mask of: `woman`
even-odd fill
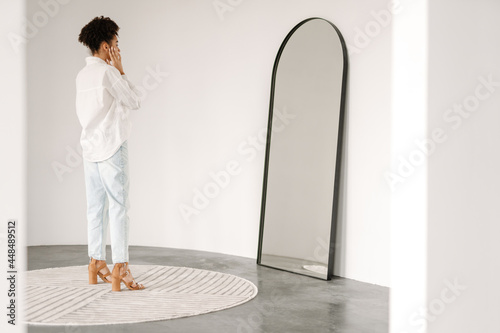
[[[78,41],[90,49],[92,56],[85,57],[86,65],[76,76],[76,112],[83,131],[80,138],[84,167],[87,202],[89,273],[89,284],[97,284],[97,274],[104,282],[112,283],[112,291],[121,291],[121,281],[131,290],[138,290],[146,288],[140,283],[136,283],[128,266],[129,257],[128,246],[129,219],[128,214],[129,204],[128,193],[129,189],[128,142],[131,126],[128,116],[129,110],[139,110],[141,102],[139,92],[126,76],[123,69],[118,41],[118,25],[108,17],[96,17],[82,28]],[[112,259],[114,266],[112,274],[106,264],[106,244],[108,221],[110,225]]]

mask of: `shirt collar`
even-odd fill
[[[94,56],[89,56],[85,58],[87,64],[99,63],[106,64],[107,64],[104,60],[98,57]]]

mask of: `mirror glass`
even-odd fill
[[[329,21],[319,18],[311,18],[298,23],[286,37],[278,52],[273,69],[262,200],[258,255],[257,264],[328,280],[333,274],[334,245],[337,210],[339,173],[342,142],[342,133],[347,67],[347,54],[344,41],[338,29]]]

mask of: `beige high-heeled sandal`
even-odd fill
[[[145,289],[144,285],[136,282],[134,278],[132,278],[132,281],[128,282],[124,280],[124,276],[131,275],[130,269],[128,267],[128,262],[123,263],[115,263],[112,273],[112,291],[121,291],[121,281],[125,284],[128,289],[133,290],[138,290]],[[120,270],[123,267],[125,271],[123,274],[120,274]],[[135,283],[135,287],[131,287]]]
[[[107,266],[106,262],[102,260],[97,260],[93,258],[92,258],[90,263],[89,264],[88,268],[89,274],[89,284],[97,284],[97,276],[99,276],[104,282],[108,283],[112,283],[112,281],[109,281],[106,277],[112,274],[108,268],[108,272],[104,274],[100,272],[101,269]],[[99,262],[103,262],[98,267]]]

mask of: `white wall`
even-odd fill
[[[398,333],[438,333],[499,332],[500,290],[498,279],[500,272],[500,243],[497,238],[500,233],[500,154],[500,112],[500,45],[498,41],[500,2],[490,0],[470,1],[426,1],[416,2],[410,0],[401,2],[413,12],[409,17],[399,16],[394,27],[394,68],[395,76],[393,130],[393,157],[402,156],[411,162],[404,167],[398,157],[394,167],[406,173],[393,196],[391,239],[391,332]],[[425,147],[417,145],[414,140],[425,142]]]
[[[429,130],[441,128],[448,139],[438,145],[429,159],[428,238],[428,305],[436,319],[429,323],[429,332],[452,333],[479,332],[491,333],[500,331],[500,302],[500,287],[497,280],[500,275],[500,222],[500,52],[499,36],[500,26],[500,2],[491,0],[467,1],[446,1],[429,2]],[[492,85],[482,83],[491,76]],[[462,111],[455,111],[455,105],[461,105]],[[446,24],[442,23],[446,16]]]
[[[428,190],[427,159],[415,143],[427,138],[428,86],[427,70],[428,42],[427,1],[401,1],[401,6],[394,15],[393,40],[393,88],[392,92],[393,104],[391,119],[392,125],[391,137],[392,143],[392,159],[391,172],[387,174],[391,189],[391,256],[390,333],[412,333],[421,332],[422,326],[420,322],[415,323],[415,318],[420,319],[419,309],[426,305],[427,279],[427,232],[428,210],[427,194]]]
[[[211,1],[117,1],[60,1],[60,5],[28,42],[28,191],[29,245],[54,244],[87,244],[83,169],[78,155],[80,129],[74,109],[76,73],[85,65],[86,50],[77,40],[81,28],[96,15],[110,16],[120,27],[120,43],[125,71],[133,82],[144,87],[157,83],[157,87],[147,92],[142,109],[132,114],[133,130],[129,143],[131,178],[131,245],[159,246],[203,250],[256,258],[258,239],[264,151],[259,149],[253,158],[238,153],[237,148],[267,126],[272,65],[281,42],[291,28],[306,17],[318,16],[330,20],[341,30],[350,50],[345,149],[335,274],[362,281],[389,286],[389,245],[390,191],[383,177],[390,163],[391,24],[373,16],[387,6],[388,1],[294,1],[276,0],[242,1],[220,18]],[[188,221],[180,215],[179,205],[192,205],[195,189],[202,189],[211,180],[210,172],[222,171],[230,160],[238,161],[240,173],[231,177],[230,184]],[[28,21],[44,10],[38,1],[28,0]],[[151,78],[150,71],[156,69],[170,74],[156,82]],[[68,171],[58,178],[53,168],[53,163],[66,166]],[[370,36],[362,35],[368,29]]]

